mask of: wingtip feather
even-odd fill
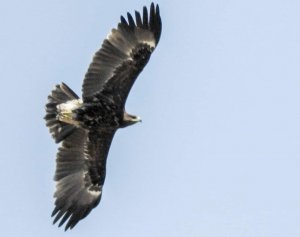
[[[146,6],[144,6],[143,9],[143,24],[144,28],[148,28],[148,11]]]
[[[140,13],[137,11],[135,11],[136,24],[138,27],[142,27],[143,25]]]
[[[130,28],[133,29],[134,29],[135,25],[135,24],[134,20],[132,16],[128,11],[127,16]]]
[[[121,23],[122,23],[126,25],[128,25],[127,21],[126,20],[123,16],[120,17]]]

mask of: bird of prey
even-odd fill
[[[126,19],[122,16],[117,27],[113,29],[103,42],[100,50],[96,52],[83,81],[81,100],[65,83],[57,84],[49,96],[46,106],[46,114],[44,118],[52,136],[56,143],[61,143],[57,153],[55,178],[56,183],[55,200],[55,207],[52,214],[55,224],[58,220],[60,226],[66,223],[65,230],[72,229],[77,223],[88,215],[94,207],[98,205],[101,199],[106,172],[106,162],[109,150],[114,134],[119,128],[123,128],[141,121],[140,117],[125,112],[125,103],[131,88],[140,73],[149,60],[160,39],[161,31],[161,22],[159,6],[152,3],[149,10],[145,6],[141,14],[135,10],[135,20],[129,12]]]

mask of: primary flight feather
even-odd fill
[[[65,230],[71,229],[82,219],[88,215],[93,208],[97,206],[101,199],[105,177],[107,156],[114,135],[118,128],[123,128],[141,121],[139,117],[126,113],[125,108],[126,99],[135,80],[149,60],[151,55],[159,41],[161,33],[161,20],[158,6],[152,3],[149,10],[144,6],[142,14],[135,12],[135,21],[130,13],[127,13],[127,20],[122,16],[117,28],[113,29],[104,41],[100,50],[96,52],[83,81],[81,100],[65,83],[58,84],[47,98],[45,121],[56,143],[62,142],[58,150],[56,170],[54,179],[56,183],[55,199],[55,207],[52,214],[55,224],[58,220],[60,226],[66,223]]]

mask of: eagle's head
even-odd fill
[[[134,124],[138,122],[142,122],[141,118],[138,116],[133,115],[129,114],[126,112],[124,112],[123,117],[123,119],[120,125],[121,128],[123,128]]]

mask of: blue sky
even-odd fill
[[[93,55],[111,29],[117,25],[120,15],[139,10],[145,5],[150,6],[149,1],[73,1],[69,0],[61,1],[11,1],[0,2],[0,41],[1,115],[2,145],[0,162],[1,208],[1,235],[6,236],[121,236],[156,236],[259,237],[300,236],[300,193],[299,189],[300,171],[300,92],[300,1],[280,0],[227,1],[213,0],[159,1],[163,25],[161,41],[147,66],[133,87],[126,106],[128,112],[140,115],[143,119],[143,123],[121,130],[115,136],[108,159],[106,180],[103,197],[100,205],[71,231],[66,232],[52,225],[50,216],[53,206],[55,157],[57,148],[48,133],[43,120],[45,99],[55,84],[64,81],[80,95],[82,80]]]

